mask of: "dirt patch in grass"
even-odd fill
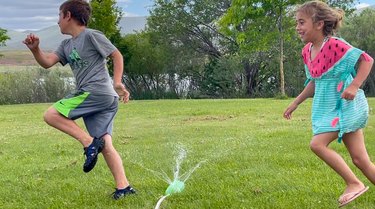
[[[217,116],[205,115],[207,116],[199,116],[191,117],[187,119],[183,120],[186,122],[203,121],[223,121],[231,119],[235,117],[236,116],[231,115],[227,115]]]

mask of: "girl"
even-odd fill
[[[375,184],[375,166],[370,160],[365,147],[364,138],[362,130],[366,125],[368,116],[368,105],[363,90],[359,89],[367,77],[372,67],[373,59],[366,53],[350,45],[342,39],[333,36],[341,24],[343,17],[343,11],[331,8],[325,3],[318,1],[309,1],[298,8],[296,14],[297,25],[296,29],[302,40],[307,43],[302,52],[307,78],[307,84],[304,89],[299,95],[287,108],[284,113],[284,118],[289,119],[298,106],[309,97],[313,96],[312,115],[312,123],[313,137],[310,146],[312,151],[342,177],[346,184],[346,188],[339,198],[339,207],[346,205],[364,193],[368,189],[355,175],[340,155],[327,146],[337,138],[339,142],[343,141],[354,163],[371,182]]]

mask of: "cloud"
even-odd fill
[[[123,14],[124,17],[136,17],[141,16],[141,15],[133,13],[125,12]]]
[[[9,30],[15,30],[19,31],[30,30],[37,30],[57,24],[58,18],[59,8],[61,4],[65,2],[65,0],[10,0],[5,2],[5,0],[0,0],[0,27]],[[138,11],[133,8],[136,6],[138,6],[144,2],[144,0],[117,0],[117,5],[124,10],[124,16],[138,16]]]
[[[362,9],[371,5],[367,4],[368,3],[362,3],[360,4],[359,4],[355,7],[358,9]]]
[[[58,19],[59,7],[65,0],[33,0],[29,1],[21,0],[11,0],[1,4],[0,11],[0,28],[10,29],[15,30],[24,30],[31,29],[35,30],[50,26],[56,24]]]

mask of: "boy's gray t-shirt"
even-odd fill
[[[95,30],[86,28],[85,30],[80,33],[77,37],[63,40],[55,53],[60,59],[61,64],[64,65],[69,64],[76,80],[76,89],[79,91],[89,92],[93,94],[118,96],[113,87],[112,82],[106,67],[106,58],[117,49],[105,36],[102,32]]]

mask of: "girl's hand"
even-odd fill
[[[289,120],[290,118],[291,120],[292,114],[297,108],[299,106],[293,102],[293,103],[290,104],[284,112],[283,117]]]
[[[341,95],[341,98],[348,100],[353,100],[355,97],[357,93],[358,89],[359,88],[353,85],[349,85],[343,92]]]
[[[23,42],[30,50],[33,50],[39,47],[39,37],[37,37],[37,36],[33,34],[31,34],[27,35],[27,36]]]
[[[121,83],[116,83],[118,84],[114,84],[114,88],[117,93],[120,97],[120,101],[124,103],[127,103],[129,101],[130,93],[126,90],[125,86]]]

